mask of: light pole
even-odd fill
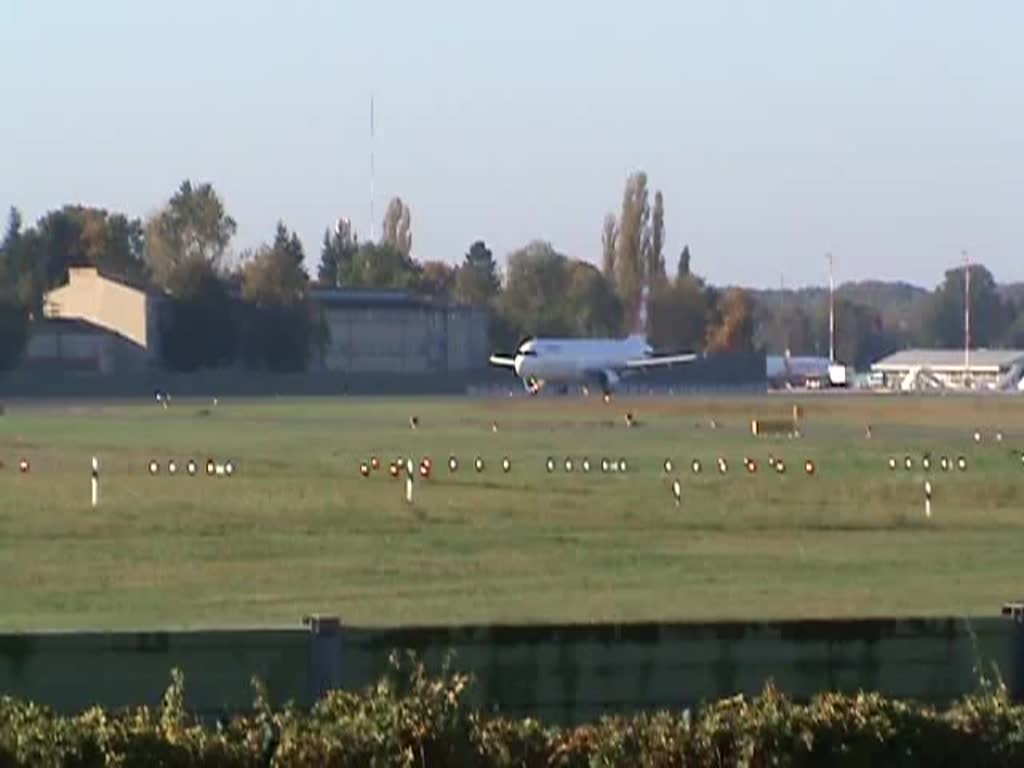
[[[375,149],[374,145],[375,133],[374,110],[374,96],[371,92],[369,110],[369,128],[370,150],[370,172],[369,207],[370,211],[369,240],[371,244],[374,242],[375,228],[375,214],[374,210],[375,186]]]
[[[969,380],[970,360],[970,260],[967,251],[963,249],[962,254],[964,259],[965,269],[965,295],[964,299],[965,303],[964,330],[964,377],[965,385],[968,385]]]

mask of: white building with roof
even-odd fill
[[[1024,350],[1000,349],[975,349],[966,354],[964,350],[938,349],[906,349],[885,357],[872,365],[872,372],[887,388],[908,391],[944,389],[959,390],[1024,390]]]

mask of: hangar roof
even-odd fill
[[[905,370],[917,367],[958,371],[963,369],[965,357],[964,350],[944,349],[908,349],[897,352],[878,361],[871,366],[873,370],[884,371]],[[971,349],[969,359],[969,369],[977,371],[986,370],[990,371],[1007,369],[1018,363],[1024,363],[1024,350],[1002,349]]]
[[[309,291],[310,298],[324,306],[343,308],[388,308],[411,309],[462,309],[462,305],[455,305],[396,289],[344,288],[311,287]]]
[[[105,335],[117,335],[115,332],[82,318],[45,317],[31,321],[29,328],[30,334],[52,331],[60,333],[71,333]]]

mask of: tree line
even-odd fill
[[[837,359],[861,369],[896,350],[914,347],[949,349],[962,349],[965,342],[965,265],[946,270],[942,283],[931,291],[905,283],[872,281],[846,283],[837,288],[834,301],[836,321],[835,351]],[[787,350],[793,354],[827,356],[829,348],[828,327],[828,292],[822,288],[808,288],[800,290],[754,290],[755,345],[781,354]],[[972,348],[1024,348],[1024,284],[998,284],[992,273],[983,265],[970,265],[970,344]]]
[[[509,351],[526,335],[603,336],[642,332],[660,349],[714,352],[762,349],[770,353],[827,354],[827,295],[820,289],[785,292],[713,287],[693,271],[689,246],[682,248],[670,277],[665,252],[666,204],[661,190],[650,191],[646,173],[637,172],[627,177],[619,210],[605,215],[600,232],[601,266],[561,253],[548,241],[534,240],[508,254],[503,273],[483,239],[472,242],[458,262],[417,260],[413,254],[412,212],[407,202],[395,196],[386,208],[378,241],[363,241],[345,218],[324,231],[315,276],[306,272],[304,247],[297,234],[280,221],[268,242],[228,259],[237,226],[213,185],[185,180],[156,213],[145,221],[102,209],[70,204],[48,212],[30,227],[12,207],[0,247],[0,371],[18,364],[33,318],[42,318],[45,293],[66,282],[70,266],[93,266],[112,277],[161,293],[166,299],[161,331],[161,359],[166,368],[183,371],[230,365],[277,371],[303,371],[316,351],[328,342],[326,326],[309,296],[310,287],[400,289],[430,299],[489,307],[491,344]],[[901,284],[867,283],[841,285],[837,300],[837,358],[861,367],[888,352],[911,344],[954,347],[962,345],[963,268],[948,271],[944,283],[933,292]],[[970,272],[974,346],[1024,345],[1024,291],[999,286],[982,265]]]

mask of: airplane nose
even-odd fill
[[[514,358],[513,363],[515,372],[517,376],[522,376],[522,370],[525,356],[517,353]]]

